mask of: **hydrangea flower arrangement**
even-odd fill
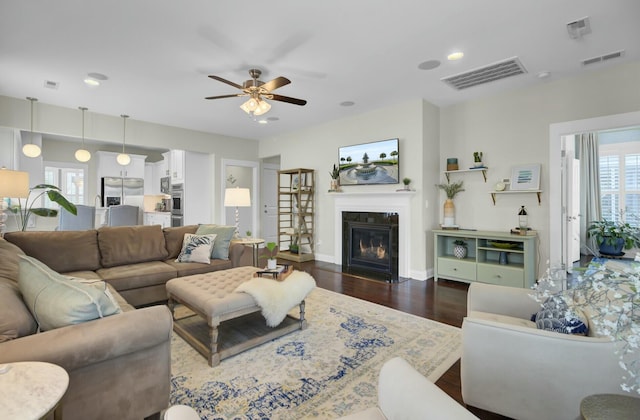
[[[608,260],[604,262],[592,262],[589,267],[580,269],[577,282],[566,290],[558,292],[562,288],[553,277],[549,269],[545,275],[534,288],[536,292],[532,297],[541,303],[550,297],[565,302],[568,309],[564,316],[567,321],[578,317],[580,312],[587,314],[596,336],[608,337],[613,341],[620,341],[617,352],[619,356],[619,365],[625,372],[622,377],[621,388],[625,391],[640,394],[640,358],[638,354],[640,342],[640,259],[636,256],[636,261],[627,263]]]

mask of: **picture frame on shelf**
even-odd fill
[[[510,190],[515,191],[535,191],[540,189],[540,180],[541,164],[528,164],[526,165],[518,165],[512,167],[510,182]]]

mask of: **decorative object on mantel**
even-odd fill
[[[467,243],[463,240],[459,239],[452,242],[454,243],[453,252],[454,256],[459,259],[463,259],[466,257],[467,253]]]
[[[334,164],[333,169],[330,173],[331,179],[331,183],[329,192],[339,192],[340,190],[340,170],[338,165]]]
[[[474,152],[473,154],[474,158],[474,162],[473,167],[475,168],[479,168],[484,167],[483,160],[483,152]]]
[[[458,170],[459,168],[458,163],[458,159],[456,158],[447,158],[446,162],[447,164],[447,171],[451,171]]]
[[[410,191],[410,187],[411,179],[407,177],[404,177],[402,181],[404,185],[404,190],[409,191]]]
[[[446,192],[447,198],[444,203],[444,217],[443,221],[442,228],[457,228],[457,225],[455,223],[455,208],[453,200],[458,193],[464,191],[463,185],[463,181],[460,181],[449,184],[445,183],[435,185]]]

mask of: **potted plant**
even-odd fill
[[[473,153],[474,159],[474,167],[482,167],[483,165],[483,160],[482,162],[483,154],[482,152],[475,152]]]
[[[404,177],[402,181],[404,185],[404,189],[406,190],[410,190],[410,187],[411,179],[407,177]]]
[[[453,200],[458,193],[464,191],[463,185],[463,181],[459,181],[450,184],[448,183],[437,184],[436,186],[444,191],[445,191],[447,198],[444,204],[444,212],[443,227],[455,227],[455,207],[453,203]]]
[[[606,255],[618,256],[623,255],[622,249],[640,248],[640,232],[638,228],[632,226],[627,222],[622,219],[619,221],[613,221],[604,219],[599,221],[593,221],[587,230],[587,236],[595,238],[597,245],[598,243],[600,253]]]
[[[340,173],[338,165],[334,164],[333,166],[333,170],[328,173],[330,173],[331,181],[331,186],[330,191],[338,191],[339,189],[339,183]]]
[[[459,259],[463,259],[466,257],[467,253],[467,243],[463,240],[459,239],[452,242],[454,243],[453,252],[455,257]]]
[[[18,199],[18,204],[9,208],[12,212],[19,215],[19,226],[22,231],[26,231],[31,214],[43,217],[54,217],[58,215],[58,210],[39,207],[34,208],[35,203],[45,194],[53,202],[58,204],[73,215],[77,215],[77,209],[75,205],[67,200],[60,192],[60,188],[56,186],[48,184],[39,184],[29,190],[24,207]],[[30,201],[31,193],[35,191],[38,195]]]
[[[252,232],[251,230],[247,230],[246,233],[248,239],[251,239]]]
[[[268,255],[266,256],[264,255],[260,258],[267,258],[267,269],[271,270],[276,268],[277,264],[277,261],[275,257],[276,253],[277,244],[274,242],[267,242],[265,245],[266,250],[268,251]]]

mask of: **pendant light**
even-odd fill
[[[126,119],[130,117],[129,116],[124,114],[120,116],[123,118],[123,140],[122,153],[118,155],[116,159],[118,164],[125,166],[129,164],[131,160],[130,156],[129,155],[125,153],[126,130]]]
[[[75,153],[75,157],[78,161],[83,162],[88,162],[91,158],[91,153],[85,149],[85,111],[89,108],[83,107],[78,107],[82,112],[82,148],[78,149]]]
[[[30,143],[25,144],[22,150],[24,155],[28,157],[34,158],[40,156],[41,152],[41,148],[37,145],[33,143],[33,122],[34,106],[34,102],[38,101],[38,98],[27,97],[26,99],[31,102],[31,114],[30,131],[31,129],[30,138]]]

